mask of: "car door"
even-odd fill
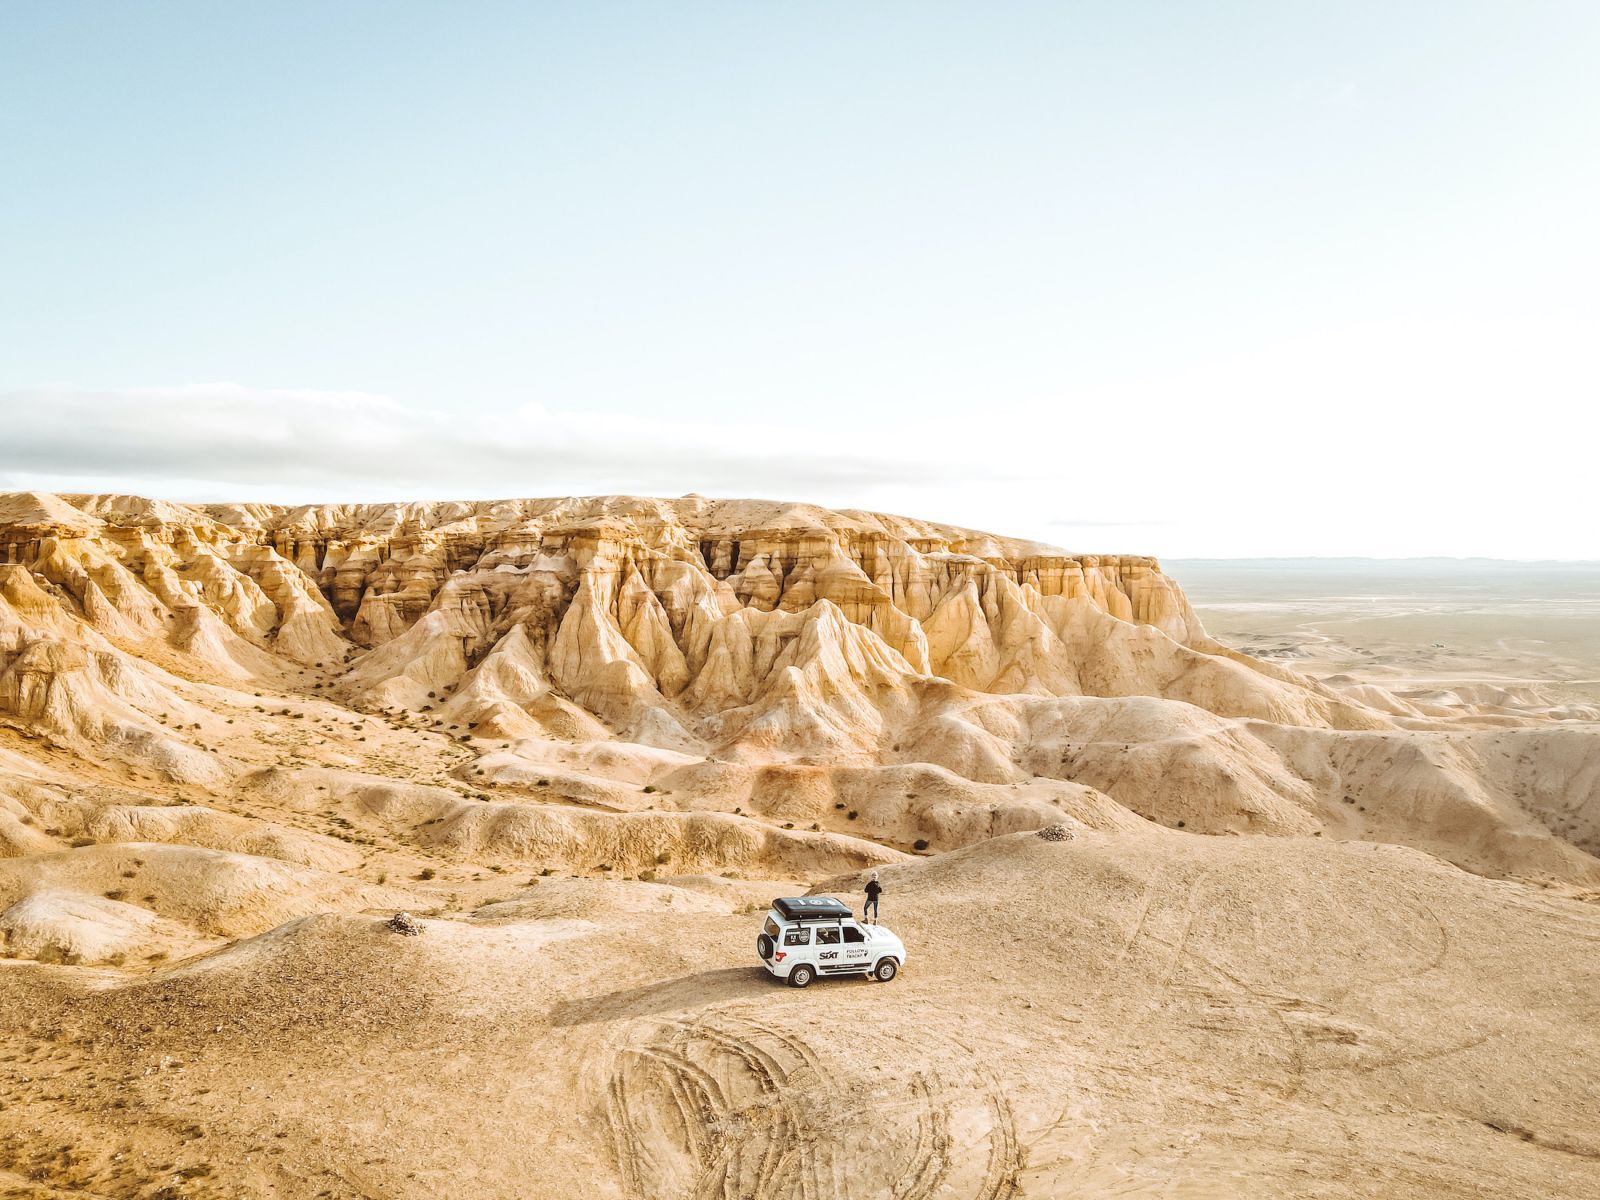
[[[787,927],[783,933],[777,961],[790,967],[797,962],[812,962],[811,946],[812,942],[812,929],[807,925]]]
[[[858,924],[850,920],[842,925],[842,963],[846,970],[867,970],[871,968],[870,955],[871,948],[867,943],[866,934]]]
[[[845,956],[841,926],[837,924],[818,925],[815,934],[815,948],[818,970],[823,973],[840,973],[852,969]]]

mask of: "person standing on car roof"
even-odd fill
[[[869,912],[871,916],[871,923],[876,923],[879,913],[879,898],[883,890],[879,880],[878,872],[872,871],[864,888],[867,897],[863,912],[863,921],[867,921]]]

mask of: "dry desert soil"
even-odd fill
[[[1394,602],[1381,612],[1282,590],[1282,572],[1229,592],[1210,575],[1205,620],[1153,558],[1091,555],[903,518],[774,502],[616,497],[342,506],[182,505],[131,496],[8,493],[0,507],[0,1195],[22,1197],[636,1198],[1435,1197],[1600,1197],[1600,714],[1591,626],[1536,638],[1510,619]],[[827,892],[855,904],[869,870],[885,883],[883,917],[909,947],[900,978],[787,988],[760,969],[753,943],[772,897]],[[1499,593],[1517,604],[1544,585],[1519,576]]]

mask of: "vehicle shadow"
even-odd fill
[[[558,1002],[550,1011],[550,1022],[556,1026],[574,1026],[705,1007],[729,1000],[754,997],[770,992],[778,984],[759,966],[710,970],[652,984]]]

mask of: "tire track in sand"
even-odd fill
[[[899,1200],[1003,1200],[1016,1194],[1024,1156],[1011,1108],[994,1077],[984,1074],[955,1083],[921,1071],[911,1076],[907,1098],[884,1103],[880,1095],[853,1097],[831,1082],[822,1056],[795,1033],[721,1010],[691,1020],[649,1019],[636,1025],[633,1039],[610,1055],[603,1108],[607,1133],[623,1186],[630,1196],[660,1200],[852,1200],[858,1190]],[[983,1105],[978,1139],[957,1149],[951,1132],[954,1113],[974,1113],[973,1104]]]

